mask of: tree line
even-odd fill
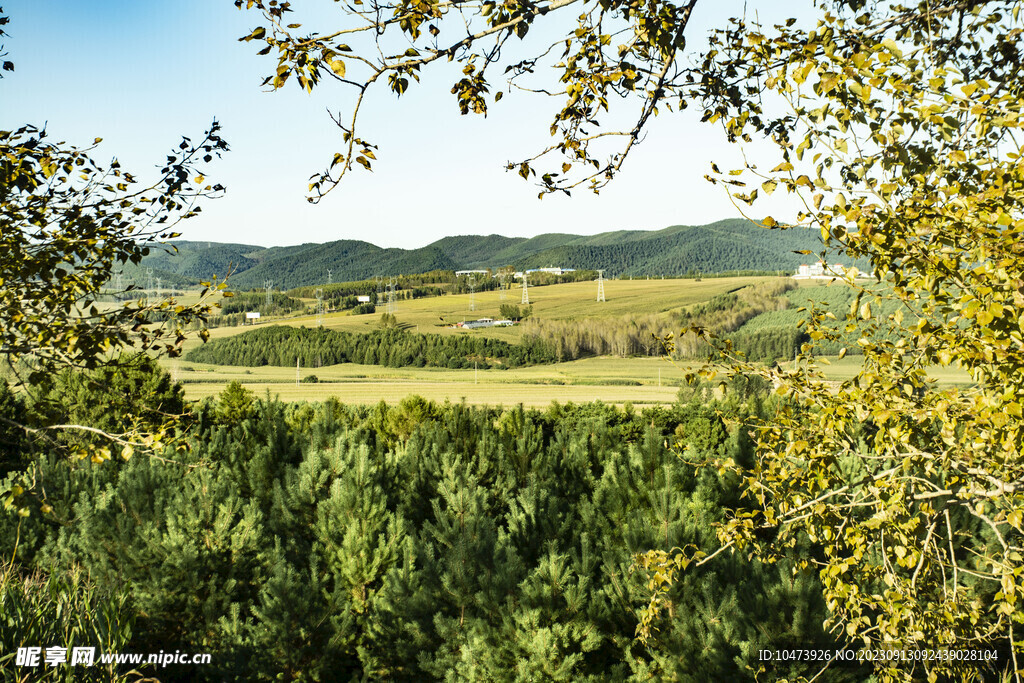
[[[713,350],[697,334],[686,330],[691,326],[709,329],[716,334],[728,336],[736,349],[744,353],[748,359],[768,362],[792,357],[806,336],[796,325],[761,330],[749,333],[737,333],[746,322],[766,312],[786,309],[791,305],[785,294],[797,287],[791,279],[769,281],[744,287],[737,291],[717,295],[704,303],[670,313],[668,317],[652,314],[578,320],[548,320],[532,318],[524,325],[524,338],[544,345],[551,349],[559,361],[573,360],[590,355],[613,355],[623,357],[635,355],[656,356],[671,353],[678,358],[706,357]],[[671,337],[671,344],[663,343]]]
[[[555,362],[555,355],[543,344],[532,341],[522,344],[511,344],[505,341],[472,335],[419,334],[393,328],[375,330],[365,333],[355,333],[318,328],[268,326],[223,339],[214,340],[187,353],[185,357],[188,361],[221,365],[250,366],[294,366],[297,359],[305,367],[350,363],[396,367],[436,367],[458,369],[477,365],[482,368],[510,368],[533,364]]]

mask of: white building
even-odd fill
[[[844,277],[846,268],[840,264],[827,265],[820,261],[814,264],[801,264],[796,272],[792,277],[795,279],[831,279],[837,277]]]
[[[576,271],[572,268],[550,267],[542,268],[529,269],[525,271],[526,276],[533,273],[546,273],[556,275],[561,275]],[[514,275],[515,278],[521,279],[525,273],[517,271]]]

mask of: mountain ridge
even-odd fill
[[[555,266],[566,268],[605,270],[608,276],[666,276],[748,270],[789,271],[813,259],[823,249],[819,233],[807,229],[769,230],[744,219],[728,219],[704,225],[673,225],[660,230],[619,230],[590,235],[546,233],[529,238],[488,235],[451,235],[417,249],[384,248],[365,241],[346,239],[281,247],[261,247],[248,244],[177,240],[154,250],[138,266],[124,274],[137,278],[150,267],[178,285],[222,276],[232,267],[231,285],[238,290],[261,288],[268,279],[281,289],[327,283],[329,269],[332,282],[359,280],[380,276],[421,273],[437,270],[483,269],[510,266],[521,269]],[[793,253],[805,249],[812,254]]]

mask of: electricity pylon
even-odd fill
[[[507,281],[508,273],[504,271],[499,271],[497,275],[499,282],[499,300],[504,301],[505,297],[506,281]]]

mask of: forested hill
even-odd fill
[[[580,269],[602,269],[612,276],[677,275],[745,270],[792,270],[816,257],[792,253],[801,250],[820,251],[821,243],[818,233],[806,229],[767,230],[745,220],[732,219],[701,226],[674,226],[658,231],[617,231],[588,236],[552,232],[527,239],[489,235],[449,236],[420,249],[382,248],[365,241],[343,240],[326,243],[267,248],[250,245],[176,241],[178,253],[154,252],[125,275],[136,276],[148,268],[175,284],[221,276],[233,267],[232,286],[240,290],[262,287],[265,280],[272,280],[275,287],[284,289],[326,283],[330,269],[332,282],[360,280],[372,277],[446,270],[511,266],[522,268],[556,266]]]

